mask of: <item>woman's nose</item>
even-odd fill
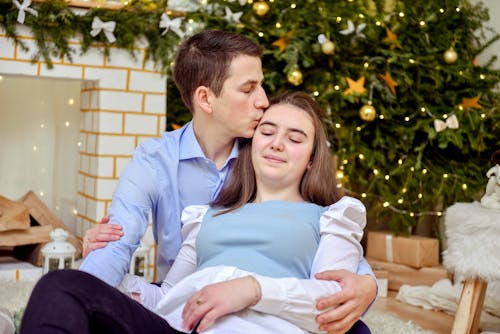
[[[283,151],[284,147],[283,143],[281,139],[282,138],[276,137],[271,144],[271,149],[274,150],[279,151]]]

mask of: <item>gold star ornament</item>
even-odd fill
[[[464,108],[482,108],[482,107],[478,102],[480,98],[480,96],[477,96],[473,98],[462,98],[462,102],[458,105]]]
[[[347,95],[357,93],[357,94],[361,94],[365,92],[366,90],[364,87],[365,81],[365,77],[363,76],[356,81],[348,77],[346,77],[346,78],[349,88],[343,92],[343,95]]]
[[[393,33],[390,29],[386,27],[386,29],[387,37],[383,40],[390,45],[390,49],[392,50],[396,48],[396,47],[401,48],[401,46],[398,40],[397,39],[397,35]]]
[[[380,75],[380,76],[384,81],[394,95],[396,95],[396,91],[395,87],[398,86],[398,83],[392,78],[390,73],[388,72],[387,71],[384,75]]]

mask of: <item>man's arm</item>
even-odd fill
[[[123,235],[122,226],[115,224],[109,224],[109,216],[104,216],[101,220],[100,224],[86,231],[85,235],[83,238],[83,248],[82,255],[84,258],[92,251],[96,249],[103,248],[109,243],[107,242],[115,241],[121,238]]]
[[[377,286],[375,277],[368,264],[364,258],[360,263],[357,274],[343,270],[334,270],[326,271],[316,274],[315,277],[322,280],[337,281],[343,287],[341,291],[329,296],[319,299],[317,303],[318,311],[327,310],[317,317],[317,322],[329,333],[344,333],[350,329],[357,320],[364,314],[374,301],[377,293]],[[335,305],[337,308],[330,308]]]
[[[109,242],[106,247],[92,251],[84,260],[80,269],[93,275],[116,287],[121,281],[129,269],[132,254],[139,245],[149,223],[149,212],[158,191],[158,182],[155,169],[148,157],[147,153],[140,146],[135,152],[132,160],[123,172],[117,185],[109,210],[110,224],[116,224],[122,226],[123,236],[118,240]]]

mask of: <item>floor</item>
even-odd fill
[[[374,307],[380,310],[390,312],[396,315],[403,320],[410,320],[421,327],[425,329],[433,331],[437,334],[450,334],[454,318],[445,312],[428,310],[397,301],[395,298],[396,292],[389,290],[388,297],[384,298],[380,297],[378,298]]]

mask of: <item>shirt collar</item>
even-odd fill
[[[179,160],[185,160],[195,158],[202,158],[207,159],[201,148],[195,136],[192,122],[189,122],[186,127],[181,137],[180,141],[180,145]],[[229,156],[225,164],[226,165],[228,161],[232,160],[238,156],[238,142],[239,141],[235,140],[233,147]]]

